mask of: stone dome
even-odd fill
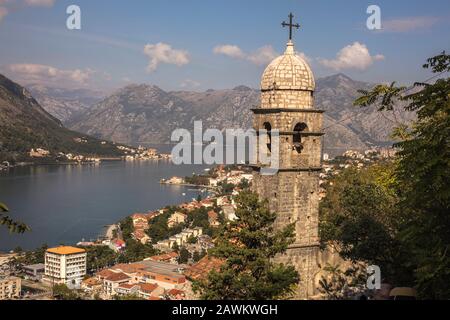
[[[310,67],[305,60],[295,53],[293,41],[288,41],[285,53],[272,61],[264,71],[261,82],[261,91],[278,90],[276,89],[285,90],[295,90],[314,91],[315,87],[315,82],[313,74]]]

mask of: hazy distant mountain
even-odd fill
[[[166,92],[155,86],[147,85],[131,85],[119,90],[79,116],[74,118],[69,124],[71,128],[98,137],[107,137],[113,141],[128,141],[134,144],[143,144],[166,143],[170,141],[171,132],[177,128],[183,128],[192,129],[194,120],[202,120],[205,127],[227,128],[232,127],[249,127],[251,116],[249,109],[257,104],[259,97],[258,92],[249,88],[239,87],[232,90],[222,90],[218,91],[210,90],[201,93],[195,92]]]
[[[101,144],[99,140],[84,135],[64,128],[61,122],[44,110],[32,96],[28,90],[0,74],[0,162],[4,160],[26,160],[28,157],[28,152],[33,148],[43,148],[50,151],[54,154],[58,152],[71,152],[81,154],[115,155],[119,153],[116,147],[110,143]],[[82,136],[87,141],[80,143],[76,141]]]
[[[194,120],[202,120],[205,128],[250,128],[252,116],[250,109],[259,105],[260,92],[257,90],[242,86],[227,90],[208,90],[204,92],[194,92],[184,91],[166,92],[155,86],[143,85],[131,85],[119,90],[112,95],[70,120],[68,124],[72,129],[105,139],[128,144],[156,144],[169,142],[172,131],[177,128],[192,129]],[[317,80],[316,108],[325,110],[325,150],[334,154],[350,148],[363,149],[371,145],[385,145],[391,143],[389,136],[394,124],[374,109],[358,109],[351,104],[358,95],[356,90],[370,88],[371,84],[355,81],[342,74],[339,74]],[[402,113],[400,117],[411,118],[413,116]]]
[[[35,84],[27,87],[27,88],[42,107],[48,112],[60,120],[64,123],[78,114],[85,111],[89,107],[99,102],[104,98],[103,92],[86,89],[73,89],[53,88]]]

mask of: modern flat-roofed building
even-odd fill
[[[176,265],[168,263],[161,262],[155,261],[148,260],[140,262],[145,266],[137,272],[136,278],[139,282],[146,283],[154,283],[163,288],[168,290],[179,287],[183,286],[186,282],[186,277],[181,273],[186,266],[180,265]]]
[[[41,280],[43,275],[45,274],[45,264],[39,263],[40,264],[27,265],[22,267],[22,268],[25,273],[27,277],[33,280]]]
[[[1,277],[0,275],[0,300],[5,300],[16,299],[20,298],[21,288],[21,279],[16,277]]]
[[[45,257],[45,280],[53,284],[65,284],[70,288],[79,288],[83,279],[86,274],[86,260],[87,254],[84,249],[67,246],[61,246],[59,247],[47,249]]]

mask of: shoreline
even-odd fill
[[[115,162],[130,162],[153,161],[171,161],[171,159],[165,158],[138,159],[131,160],[127,160],[124,158],[106,158],[104,159],[100,159],[100,161],[80,161],[82,162],[77,161],[51,162],[37,163],[39,162],[21,162],[17,164],[6,167],[0,167],[0,172],[5,172],[11,169],[19,168],[23,167],[42,166],[57,166],[62,165],[66,166],[73,165],[101,165],[102,163]]]

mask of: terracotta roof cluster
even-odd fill
[[[107,278],[108,277],[115,273],[115,272],[111,271],[113,270],[108,269],[104,269],[96,273],[96,276],[101,279]]]
[[[140,283],[142,284],[138,284],[140,288],[140,291],[148,294],[152,293],[154,290],[158,288],[158,286],[157,284],[145,283]]]
[[[183,296],[185,295],[185,292],[181,290],[177,289],[172,289],[168,291],[168,295],[172,297]]]
[[[130,278],[129,276],[122,272],[117,272],[119,273],[113,273],[104,279],[107,281],[115,282],[120,281],[129,280]]]
[[[97,278],[93,277],[86,279],[82,281],[82,284],[89,287],[92,287],[97,285],[101,285],[101,283]]]
[[[144,229],[140,229],[136,227],[134,232],[133,233],[134,238],[139,241],[140,241],[145,238],[149,236],[145,233]]]
[[[153,212],[151,213],[146,214],[140,213],[136,213],[130,216],[133,221],[134,232],[132,234],[135,239],[139,241],[141,241],[147,237],[148,237],[145,232],[149,227],[148,223],[149,219],[153,218],[158,214]]]
[[[122,272],[129,274],[137,273],[139,271],[145,268],[146,267],[144,264],[138,263],[132,263],[130,264],[118,264],[110,268],[112,270],[114,270]]]
[[[136,284],[122,283],[124,284],[120,284],[119,287],[120,288],[129,290],[136,286]]]
[[[150,257],[149,260],[156,261],[162,261],[164,262],[169,261],[173,259],[178,257],[180,255],[176,252],[172,252],[164,254],[163,254]]]
[[[140,219],[143,220],[147,220],[148,218],[146,214],[140,213],[133,213],[135,214],[131,215],[131,219],[134,220]]]
[[[211,210],[208,213],[208,218],[211,220],[216,220],[218,219],[218,215],[215,211]]]
[[[216,257],[205,256],[199,261],[190,267],[184,272],[185,276],[192,280],[202,280],[207,278],[208,274],[212,271],[219,271],[221,267],[225,262],[223,259],[215,258]]]

